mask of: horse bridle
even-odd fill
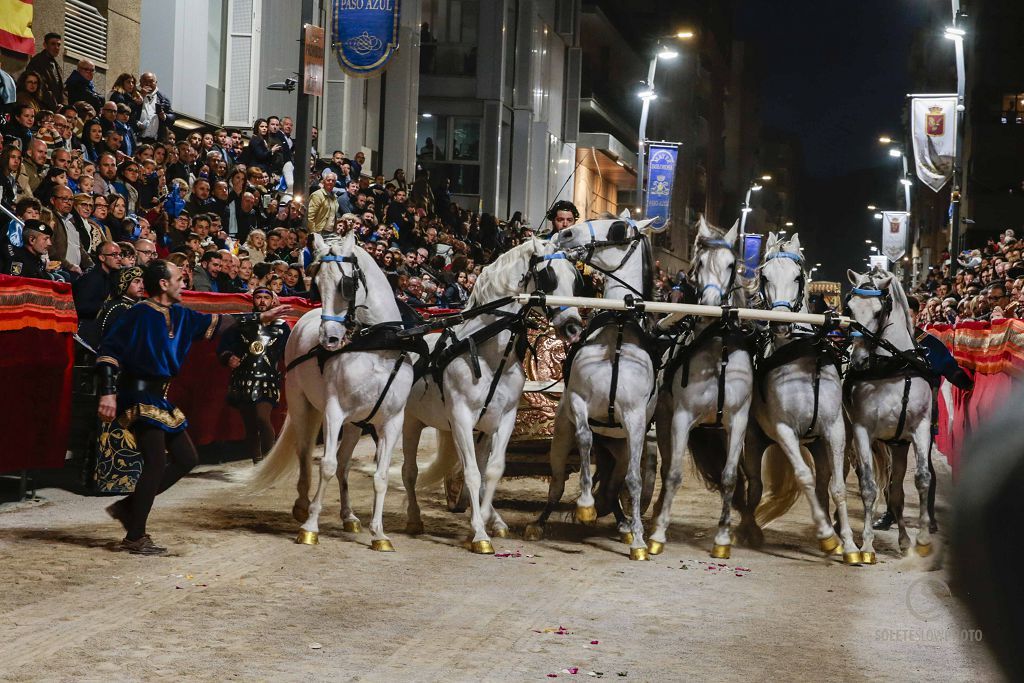
[[[893,302],[891,293],[888,289],[884,290],[871,288],[858,287],[854,287],[847,295],[844,302],[844,316],[853,317],[852,311],[849,305],[850,300],[854,296],[873,298],[879,298],[883,307],[876,316],[877,323],[875,335],[870,344],[872,350],[879,345],[877,340],[883,333],[893,306]]]
[[[765,263],[778,258],[785,258],[793,261],[799,266],[799,274],[797,278],[798,286],[798,292],[796,297],[793,301],[777,300],[769,301],[767,294],[767,283],[764,277],[760,278],[759,292],[762,300],[766,304],[770,303],[769,308],[773,310],[780,307],[784,307],[792,312],[802,308],[804,298],[805,282],[805,275],[803,267],[803,259],[802,255],[792,252],[780,251],[765,257]]]
[[[352,275],[346,275],[342,269],[338,288],[340,293],[349,303],[347,313],[340,315],[331,315],[321,312],[321,321],[339,322],[351,326],[354,322],[354,314],[357,307],[355,301],[360,285],[366,287],[365,275],[359,267],[356,255],[343,256],[328,254],[317,260],[321,263],[348,263],[352,265]]]
[[[645,242],[645,236],[633,223],[620,220],[615,222],[609,227],[607,239],[598,240],[591,221],[585,222],[590,234],[590,242],[576,247],[566,249],[565,253],[571,255],[574,259],[582,262],[618,283],[643,300],[645,295],[617,276],[616,272],[623,268],[639,246]],[[606,269],[596,265],[592,261],[595,251],[602,248],[628,246],[628,250],[614,268]],[[628,234],[630,227],[634,234]]]
[[[734,262],[730,277],[725,289],[714,283],[705,283],[699,294],[701,295],[710,288],[718,291],[723,305],[732,293],[737,287],[735,283],[737,270]],[[699,240],[699,245],[718,249],[722,248],[730,250],[735,254],[733,246],[729,241],[722,239],[702,239]],[[690,278],[695,282],[700,282],[699,274],[700,270],[700,259],[695,259],[694,266],[690,274]]]
[[[563,252],[555,252],[557,253],[542,255],[532,255],[529,262],[529,268],[522,278],[521,283],[525,284],[532,275],[534,282],[538,290],[550,295],[554,290],[558,283],[558,278],[552,267],[550,262],[554,260],[568,260],[569,257]],[[539,268],[537,267],[542,264],[546,264]]]

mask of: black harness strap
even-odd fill
[[[823,357],[820,353],[815,360],[815,368],[813,378],[813,409],[811,421],[805,434],[805,438],[811,436],[815,429],[819,411],[819,394],[821,374],[823,363]]]
[[[617,428],[622,426],[615,420],[615,411],[614,406],[617,393],[617,387],[619,371],[619,366],[625,323],[620,315],[616,322],[617,330],[608,403],[608,418],[607,422],[602,422],[588,417],[588,423],[592,426],[598,426],[610,428]]]
[[[905,376],[900,416],[898,420],[896,431],[892,441],[897,442],[899,441],[905,426],[910,391],[913,378],[913,374],[907,373]]]
[[[360,421],[353,422],[356,426],[360,427],[364,434],[369,434],[376,441],[377,437],[375,429],[371,422],[375,416],[387,395],[392,384],[396,377],[399,370],[407,357],[407,353],[403,350],[397,357],[385,386],[367,417]]]
[[[493,397],[511,353],[515,347],[518,339],[521,335],[523,331],[516,329],[510,336],[505,348],[497,369],[494,374],[485,400],[477,419],[478,422],[483,419],[488,409],[489,404]],[[477,378],[480,378],[478,373]]]

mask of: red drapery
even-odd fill
[[[0,428],[5,443],[0,450],[0,473],[29,469],[59,468],[63,467],[71,421],[72,366],[73,362],[72,336],[77,325],[69,284],[0,275],[0,381],[4,389],[0,393]]]
[[[955,477],[961,460],[965,455],[962,450],[965,437],[1002,405],[1024,377],[1024,321],[1013,319],[1002,319],[990,322],[968,321],[954,325],[933,325],[927,330],[943,341],[952,352],[960,365],[971,373],[976,384],[969,393],[951,386],[952,405],[948,405],[940,392],[937,445],[948,457]]]

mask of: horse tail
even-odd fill
[[[764,528],[790,510],[796,503],[803,493],[803,489],[787,457],[778,445],[773,444],[768,447],[763,460],[762,475],[764,494],[755,514],[758,526]],[[800,446],[800,453],[806,464],[813,468],[813,459],[806,447]]]
[[[416,486],[417,491],[435,487],[444,480],[445,476],[458,464],[458,455],[451,432],[437,429],[437,454],[426,470],[418,475]]]
[[[691,453],[696,472],[708,490],[721,492],[723,487],[722,476],[727,457],[727,449],[725,431],[718,429],[699,426],[690,431],[688,446]]]
[[[246,485],[248,493],[254,494],[268,489],[280,479],[297,471],[299,463],[298,459],[300,434],[294,418],[289,414],[286,418],[281,432],[271,450],[258,466],[251,470],[240,473],[237,479]]]

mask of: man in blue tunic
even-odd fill
[[[146,522],[156,496],[166,490],[194,467],[198,460],[195,448],[185,430],[187,423],[184,413],[166,399],[168,385],[183,365],[193,341],[212,338],[218,331],[236,322],[273,322],[286,313],[288,307],[280,306],[263,312],[230,316],[200,313],[179,305],[184,279],[178,266],[163,260],[154,260],[144,270],[143,283],[149,297],[122,314],[103,337],[96,362],[99,381],[99,417],[107,423],[117,419],[122,428],[132,428],[144,464],[134,493],[107,508],[107,512],[124,526],[126,534],[120,548],[134,554],[161,555],[167,550],[155,544],[146,532]]]

